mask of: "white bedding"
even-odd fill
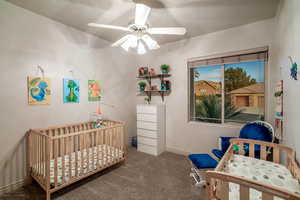
[[[296,179],[292,175],[288,169],[285,166],[271,162],[249,157],[238,155],[233,155],[229,161],[226,167],[225,172],[245,178],[257,181],[270,185],[281,188],[288,191],[300,196],[300,185]],[[230,192],[229,197],[230,200],[239,200],[239,185],[233,183],[229,183],[229,188]],[[261,192],[250,188],[250,200],[261,200],[262,198]],[[274,200],[280,200],[280,197],[275,197]]]
[[[81,175],[91,171],[102,166],[104,166],[113,162],[119,159],[123,158],[124,153],[123,151],[111,146],[107,145],[99,145],[98,147],[88,148],[89,154],[87,154],[87,150],[86,149],[82,150],[83,156],[82,155],[83,161],[82,163],[81,159],[81,152],[76,153],[78,157],[77,159],[78,177]],[[71,163],[71,176],[74,177],[76,176],[76,166],[75,153],[71,153],[71,162],[69,162],[69,155],[66,155],[62,157],[58,157],[57,160],[57,173],[58,177],[57,181],[59,186],[62,182],[62,176],[63,158],[65,167],[64,165],[65,182],[68,182],[70,174],[69,171],[69,167]],[[50,161],[50,184],[54,184],[55,180],[54,179],[54,169],[55,161],[54,159]],[[81,164],[82,166],[83,171],[80,175]],[[99,154],[98,155],[97,153],[97,149],[99,150]],[[97,155],[99,156],[99,160],[97,156]],[[94,161],[94,166],[93,163],[93,159]],[[37,164],[36,166],[33,167],[37,167]],[[89,157],[89,159],[86,158]]]

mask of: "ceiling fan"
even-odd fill
[[[127,27],[110,25],[93,23],[89,23],[88,26],[94,27],[111,29],[123,31],[128,32],[128,34],[111,45],[114,47],[121,46],[124,50],[128,51],[131,49],[136,49],[138,54],[146,54],[147,49],[151,50],[160,48],[159,44],[155,40],[150,37],[150,35],[183,35],[186,33],[186,29],[183,27],[169,27],[155,28],[149,27],[147,22],[150,14],[151,8],[143,4],[137,3],[135,11],[135,18],[134,23],[128,25]]]

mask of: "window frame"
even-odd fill
[[[266,103],[269,98],[269,81],[268,77],[269,67],[269,61],[268,57],[269,53],[269,46],[264,46],[266,47],[262,47],[251,49],[239,51],[231,52],[220,54],[214,54],[214,55],[198,57],[187,59],[187,66],[188,74],[187,72],[188,88],[188,105],[187,107],[188,111],[188,115],[187,122],[190,123],[197,123],[204,124],[212,126],[240,126],[246,123],[230,122],[225,122],[225,118],[224,114],[225,110],[225,103],[224,105],[225,97],[225,86],[224,81],[225,83],[224,77],[225,65],[230,63],[223,64],[219,64],[221,67],[221,92],[222,97],[221,102],[222,106],[221,119],[221,123],[212,123],[200,121],[193,119],[192,114],[192,109],[194,110],[195,106],[192,105],[194,105],[191,101],[191,93],[193,88],[193,84],[190,83],[193,78],[191,73],[191,69],[195,68],[204,67],[206,66],[189,66],[189,62],[200,60],[203,60],[219,58],[224,57],[237,56],[245,54],[249,54],[264,51],[268,52],[267,53],[267,57],[265,61],[264,68],[264,104],[264,121],[268,121],[269,113],[268,114],[269,107],[270,106]]]

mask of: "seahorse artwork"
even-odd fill
[[[51,103],[51,83],[49,78],[35,77],[28,77],[28,104],[33,105],[46,105]]]
[[[80,85],[79,80],[75,79],[70,79],[64,78],[63,81],[63,91],[64,91],[63,95],[63,99],[64,103],[79,103],[80,99]]]
[[[298,80],[298,66],[296,62],[295,63],[290,55],[289,58],[291,62],[290,75],[292,79],[297,80]]]
[[[100,81],[96,80],[88,80],[88,101],[94,102],[95,101],[100,101],[101,99],[101,95],[102,89],[101,91]]]

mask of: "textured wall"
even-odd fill
[[[103,102],[115,105],[115,108],[103,106],[106,115],[112,118],[125,121],[129,124],[127,131],[130,136],[135,130],[134,100],[136,100],[134,92],[135,88],[135,59],[121,50],[111,48],[107,42],[95,37],[71,28],[13,5],[4,1],[0,1],[0,76],[0,155],[0,187],[17,182],[23,179],[25,171],[25,155],[24,134],[30,128],[37,128],[85,121],[89,120],[89,113],[96,111],[96,103],[87,101],[87,79],[98,79],[102,82],[104,93]],[[45,71],[45,76],[51,78],[52,84],[52,105],[33,106],[27,104],[27,86],[26,77],[30,75],[37,75],[37,65],[41,65]],[[63,104],[62,93],[62,77],[72,77],[70,70],[74,71],[74,78],[79,78],[81,82],[80,104]]]
[[[276,27],[275,31],[276,37],[275,41],[276,51],[276,55],[274,59],[277,72],[277,80],[283,79],[284,83],[284,139],[283,143],[294,148],[297,152],[297,156],[298,162],[300,159],[300,141],[299,124],[300,102],[299,100],[300,96],[299,90],[300,86],[300,82],[292,80],[289,76],[289,68],[292,66],[287,56],[292,56],[299,66],[300,62],[300,17],[299,6],[300,8],[300,1],[296,0],[282,0],[276,18]]]
[[[166,141],[168,149],[177,152],[190,152],[207,153],[217,146],[217,138],[220,136],[236,136],[239,132],[240,126],[210,124],[195,122],[188,122],[188,82],[187,59],[195,57],[205,56],[260,47],[269,46],[272,52],[273,32],[274,21],[271,19],[263,21],[205,35],[193,38],[189,40],[184,40],[166,45],[151,54],[141,57],[139,61],[140,65],[155,67],[158,68],[162,63],[170,64],[172,77],[170,78],[173,90],[171,94],[165,100],[167,110],[166,121],[167,136]],[[156,97],[153,102],[161,102],[160,98]],[[138,102],[143,102],[143,97],[138,97]],[[267,114],[271,120],[272,111]],[[267,92],[270,84],[267,81]],[[270,63],[268,71],[273,67]],[[268,103],[271,100],[267,99]]]

